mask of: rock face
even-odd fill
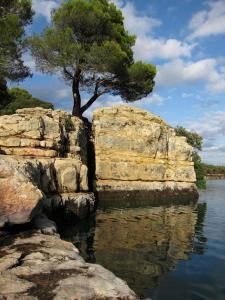
[[[3,227],[5,223],[23,223],[27,221],[32,217],[32,213],[33,209],[38,207],[39,202],[43,199],[44,196],[42,192],[37,186],[33,184],[29,177],[29,174],[25,167],[29,167],[30,173],[32,173],[32,170],[37,173],[36,169],[37,165],[27,165],[24,161],[1,156],[0,157],[0,227]],[[20,161],[24,164],[19,167]]]
[[[39,108],[18,110],[15,115],[0,116],[0,223],[0,227],[7,223],[12,223],[16,224],[30,221],[33,215],[42,209],[43,205],[50,209],[54,206],[61,205],[71,202],[74,206],[76,201],[74,194],[88,192],[87,143],[87,139],[86,130],[83,122],[79,119],[71,116],[67,113],[63,111],[56,111]],[[82,203],[93,210],[93,195],[83,195],[87,198]],[[82,207],[82,211],[79,215],[84,215],[85,208],[78,199],[77,207]]]
[[[0,241],[0,299],[16,299],[56,299],[54,300],[63,299],[67,300],[76,299],[108,299],[133,300],[138,298],[125,282],[117,277],[112,273],[99,265],[88,264],[79,256],[77,248],[70,243],[63,241],[56,237],[33,233],[32,235],[30,232],[16,236],[9,237]]]
[[[157,116],[137,108],[122,105],[109,108],[101,108],[94,111],[93,126],[95,141],[96,169],[96,187],[97,191],[132,191],[136,190],[159,191],[159,194],[165,191],[192,191],[197,195],[195,183],[196,178],[192,160],[192,147],[187,144],[185,137],[176,136],[175,131],[161,119]]]
[[[18,109],[15,115],[6,115],[0,117],[0,150],[1,154],[18,155],[33,157],[56,157],[61,156],[69,158],[76,158],[86,165],[86,145],[87,141],[83,122],[79,119],[75,117],[72,117],[64,111],[39,108],[29,108],[25,109]]]
[[[87,194],[89,190],[88,180],[87,129],[83,121],[70,115],[64,111],[56,111],[40,108],[19,109],[15,115],[0,116],[0,227],[7,223],[25,223],[45,207],[50,210],[61,205],[81,218],[94,209],[93,195]],[[191,193],[196,198],[195,174],[192,159],[192,149],[186,142],[185,138],[176,136],[175,131],[158,117],[139,109],[126,106],[118,106],[111,108],[99,109],[95,111],[93,125],[95,138],[94,142],[96,163],[96,180],[95,185],[100,197],[102,191],[110,191],[112,196],[112,191],[117,191],[121,194],[125,191],[150,191],[152,197],[164,196],[181,197],[182,193],[189,197]],[[89,165],[95,164],[89,160]]]

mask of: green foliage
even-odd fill
[[[204,171],[206,175],[217,174],[224,174],[225,176],[225,166],[219,166],[215,165],[203,164]]]
[[[23,51],[26,45],[25,38],[24,40],[25,32],[24,27],[31,23],[32,18],[33,14],[31,7],[31,0],[1,0],[0,7],[0,78],[8,79],[14,81],[21,80],[30,75],[29,70],[23,63],[22,57]]]
[[[140,98],[146,97],[149,93],[153,91],[154,86],[155,82],[154,83],[154,78],[156,75],[156,67],[150,64],[146,64],[140,61],[137,62],[132,64],[128,69],[127,83],[122,86],[121,87],[121,95],[122,95],[124,99],[129,99],[129,101],[134,101]]]
[[[201,161],[201,158],[196,150],[202,150],[203,138],[198,134],[194,132],[191,132],[187,130],[183,127],[178,125],[175,129],[176,134],[179,136],[183,136],[187,138],[187,143],[192,146],[195,150],[192,157],[194,163],[194,167],[196,175],[196,183],[198,188],[201,189],[205,189],[206,187],[206,181],[205,176],[206,176],[204,167]]]
[[[187,139],[188,144],[189,144],[193,147],[198,150],[202,150],[202,148],[203,138],[198,134],[194,132],[191,132],[187,130],[183,127],[181,126],[177,126],[175,129],[177,135],[180,136],[185,136]]]
[[[201,189],[206,189],[206,181],[205,176],[206,176],[204,167],[201,161],[201,157],[199,156],[197,152],[194,151],[193,153],[194,169],[195,167],[196,178],[197,182],[196,183],[198,188]]]
[[[74,130],[74,125],[72,121],[71,116],[68,116],[65,121],[65,127],[66,131],[70,131]]]
[[[73,82],[73,88],[79,88],[95,94],[96,98],[106,92],[116,95],[120,94],[125,101],[135,101],[140,99],[152,92],[155,83],[154,78],[156,74],[156,69],[153,65],[140,62],[134,63],[132,47],[135,45],[135,36],[128,34],[124,27],[124,20],[121,11],[112,3],[110,3],[106,0],[68,0],[61,5],[52,15],[52,23],[51,27],[46,28],[41,35],[35,34],[29,41],[32,53],[36,60],[39,70],[43,72],[53,74],[60,71],[64,79],[69,82]],[[74,89],[73,94],[79,94]]]
[[[0,110],[0,115],[9,114],[13,114],[15,113],[17,109],[26,108],[40,107],[54,109],[53,105],[51,103],[40,100],[36,98],[33,98],[31,94],[27,91],[23,89],[17,88],[13,88],[8,91],[9,96],[9,100],[7,104]]]

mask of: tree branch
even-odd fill
[[[63,70],[65,74],[66,74],[73,80],[74,77],[73,76],[64,66]]]
[[[88,101],[85,105],[82,106],[81,111],[82,114],[94,103],[99,96],[99,94],[94,94]]]
[[[98,92],[98,90],[101,84],[107,81],[106,79],[102,79],[104,80],[99,80],[97,81],[95,86],[94,95],[90,98],[86,104],[82,106],[81,111],[82,115],[97,99],[98,98],[105,93],[109,91],[112,87],[112,85],[108,85],[110,86],[104,88],[101,92]]]

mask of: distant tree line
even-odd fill
[[[52,109],[54,109],[54,107],[52,103],[41,100],[37,98],[32,97],[32,95],[27,91],[23,89],[17,88],[10,88],[12,89],[8,89],[6,95],[4,103],[0,109],[0,115],[8,115],[13,114],[15,113],[17,109],[25,108],[40,107]]]
[[[177,126],[175,129],[177,135],[179,136],[183,136],[187,138],[187,142],[192,146],[194,150],[193,153],[193,159],[195,171],[196,173],[197,185],[199,189],[205,189],[206,187],[206,176],[209,175],[219,175],[217,174],[225,175],[225,166],[219,166],[207,164],[202,162],[200,156],[197,152],[202,150],[203,138],[198,134],[197,133],[186,130],[185,128],[181,126]]]
[[[225,166],[212,165],[203,163],[203,168],[206,176],[209,175],[215,175],[219,174],[223,175],[221,174],[225,175]]]

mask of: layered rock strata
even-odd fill
[[[17,224],[29,221],[37,213],[42,210],[43,206],[51,210],[57,206],[67,206],[68,203],[74,214],[82,217],[85,215],[85,211],[94,209],[94,204],[93,195],[83,194],[81,202],[81,194],[89,191],[88,184],[87,151],[87,141],[86,130],[83,121],[75,117],[72,117],[67,113],[63,111],[56,111],[39,108],[33,109],[21,109],[14,115],[0,117],[0,226],[9,223]],[[77,193],[80,193],[79,198]]]
[[[160,195],[167,190],[167,195],[171,192],[178,191],[178,197],[184,191],[193,192],[197,197],[196,187],[195,183],[196,179],[192,158],[192,147],[187,144],[185,137],[176,136],[174,129],[164,122],[161,118],[143,110],[136,108],[123,105],[109,108],[101,108],[94,111],[93,126],[95,141],[96,173],[96,190],[100,192],[103,191],[136,191],[140,190],[145,191],[158,191]]]
[[[125,282],[117,277],[112,273],[101,266],[87,263],[79,256],[77,248],[70,243],[61,240],[57,237],[28,232],[27,233],[0,239],[0,299],[16,299],[56,299],[54,300],[63,299],[67,300],[76,299],[108,299],[133,300],[138,298]]]

